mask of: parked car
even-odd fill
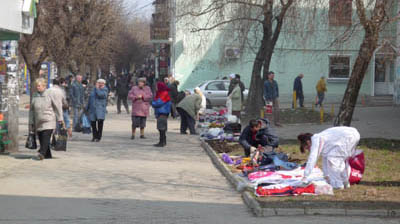
[[[230,81],[228,80],[210,80],[202,83],[197,86],[198,87],[199,87],[204,94],[207,100],[207,108],[210,109],[213,107],[225,106],[227,100]],[[244,92],[244,99],[246,102],[248,95],[248,90],[247,88]],[[194,93],[194,89],[189,89],[190,93]]]

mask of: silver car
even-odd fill
[[[207,108],[210,109],[213,107],[225,106],[227,100],[230,81],[228,80],[210,80],[202,83],[198,85],[198,86],[205,96],[207,100]],[[248,94],[248,90],[247,88],[244,92],[244,99],[246,102]],[[188,92],[189,90],[192,94],[194,91],[194,89],[189,89]]]

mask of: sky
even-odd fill
[[[155,0],[124,0],[126,4],[130,9],[130,11],[132,11],[135,13],[142,14],[147,17],[150,17],[154,9],[153,5],[151,3]]]

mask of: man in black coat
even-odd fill
[[[294,82],[294,84],[293,91],[296,92],[296,101],[299,100],[299,103],[300,107],[304,107],[304,96],[303,92],[302,79],[304,76],[305,75],[301,74],[297,76]],[[294,105],[294,102],[293,103]]]
[[[239,141],[239,143],[243,146],[246,157],[249,157],[252,151],[254,151],[260,146],[270,146],[273,148],[277,148],[279,145],[279,139],[277,135],[273,131],[270,126],[269,121],[266,119],[253,120],[250,120],[249,124],[242,132]]]
[[[124,75],[122,74],[118,76],[116,87],[116,93],[118,97],[117,104],[117,111],[119,115],[121,112],[121,100],[126,110],[127,114],[129,114],[129,109],[127,99],[129,91],[129,84],[127,75]]]
[[[242,103],[244,100],[244,95],[245,87],[244,83],[240,80],[241,78],[239,74],[236,74],[235,77],[238,81],[239,82],[239,86],[241,90]]]

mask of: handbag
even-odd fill
[[[36,134],[32,132],[30,134],[29,132],[28,138],[27,138],[25,146],[26,148],[34,150],[37,149],[36,136]]]
[[[83,113],[81,117],[82,127],[82,133],[85,134],[91,134],[91,125],[89,120],[85,113]]]
[[[60,127],[62,128],[57,129],[55,133],[53,135],[51,144],[52,150],[57,151],[66,151],[67,149],[67,142],[68,136],[67,131],[64,127]]]

